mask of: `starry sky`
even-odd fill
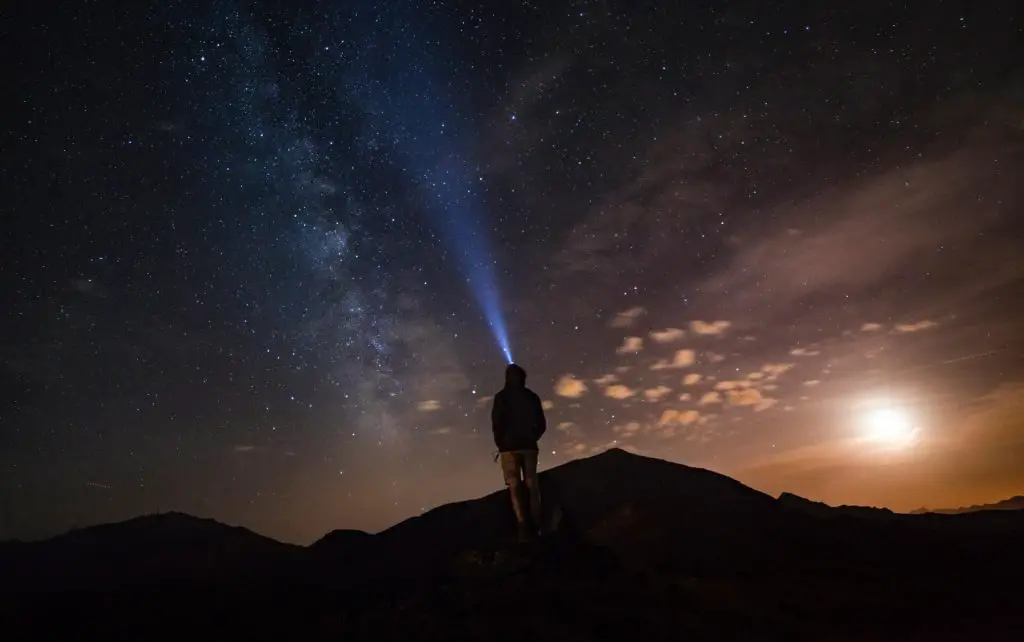
[[[308,543],[334,527],[378,530],[440,504],[482,495],[502,487],[489,432],[488,403],[504,377],[503,336],[546,405],[550,429],[540,447],[543,468],[615,446],[725,473],[770,493],[789,491],[833,503],[865,503],[905,510],[992,501],[1024,492],[1024,222],[1024,66],[1019,48],[1024,24],[1013,2],[463,2],[249,2],[79,3],[59,11],[24,2],[0,27],[7,47],[0,242],[0,539],[44,537],[74,527],[175,509],[243,525],[281,540]]]

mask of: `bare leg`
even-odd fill
[[[505,482],[509,489],[513,509],[518,525],[524,524],[526,520],[526,516],[524,508],[522,504],[522,483],[520,477],[520,472],[516,454],[512,452],[504,452],[500,454],[502,470]]]
[[[533,527],[539,531],[543,529],[543,515],[541,499],[541,495],[537,470],[538,462],[538,452],[524,452],[522,456],[523,462],[523,475],[525,484],[529,493],[530,511],[533,521]]]

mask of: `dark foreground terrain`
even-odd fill
[[[1020,603],[1024,603],[1024,511],[985,511],[952,515],[899,515],[883,510],[826,506],[788,494],[776,499],[714,473],[613,450],[549,470],[541,476],[556,532],[529,548],[507,540],[513,529],[505,492],[442,507],[376,534],[337,530],[308,548],[282,544],[246,530],[173,512],[80,530],[44,542],[0,544],[0,640],[137,640],[560,640],[901,640],[1024,640]]]

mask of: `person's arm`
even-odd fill
[[[534,394],[536,418],[535,422],[537,433],[537,438],[538,440],[543,436],[546,431],[546,419],[543,407],[543,403],[538,395]]]
[[[493,399],[491,412],[492,432],[495,444],[500,450],[500,437],[503,433],[504,429],[503,422],[502,398],[500,394],[496,394]]]

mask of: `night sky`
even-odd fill
[[[412,2],[214,2],[23,4],[2,21],[5,75],[0,213],[0,539],[44,537],[75,527],[173,509],[243,525],[276,538],[306,544],[334,527],[378,530],[440,504],[482,495],[502,487],[489,427],[489,400],[503,382],[503,338],[549,410],[540,463],[546,468],[614,446],[722,472],[772,494],[785,490],[832,503],[865,503],[905,510],[993,501],[1024,492],[1024,55],[1024,24],[1016,2]]]

